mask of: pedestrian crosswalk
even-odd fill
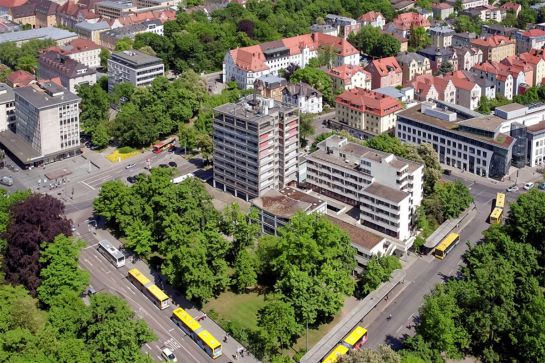
[[[170,338],[169,340],[165,341],[164,345],[173,351],[174,351],[181,348],[181,344],[174,338]]]

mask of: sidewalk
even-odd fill
[[[543,175],[537,172],[536,168],[525,167],[520,169],[514,167],[510,167],[509,174],[501,180],[497,180],[489,178],[481,177],[472,173],[462,171],[458,169],[447,168],[451,171],[452,176],[484,185],[488,185],[499,188],[506,188],[516,183],[519,186],[528,182],[535,182],[543,180]]]
[[[195,308],[193,304],[187,300],[171,286],[166,283],[166,278],[157,271],[153,270],[141,260],[134,261],[131,257],[127,255],[126,264],[127,269],[136,268],[156,282],[157,285],[161,285],[166,294],[170,296],[172,301],[172,309],[164,310],[170,314],[172,310],[179,306],[187,311],[195,318],[203,317],[204,313]],[[198,322],[215,337],[222,345],[223,354],[230,362],[233,361],[244,363],[257,363],[261,362],[252,355],[247,353],[243,357],[239,357],[235,360],[234,356],[238,349],[242,348],[247,349],[224,331],[217,323],[208,317]],[[119,240],[118,240],[106,230],[98,229],[95,236],[99,240],[106,239],[110,241],[117,247],[123,246]],[[227,342],[222,341],[227,335]]]

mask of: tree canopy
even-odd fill
[[[358,33],[350,35],[348,39],[350,43],[354,45],[359,51],[372,57],[382,57],[393,56],[399,53],[401,47],[399,40],[388,34],[382,32],[379,28],[369,25],[361,27]]]

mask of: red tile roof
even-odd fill
[[[383,18],[385,17],[379,12],[374,11],[370,11],[360,16],[358,19],[359,20],[363,22],[372,22],[376,21],[379,16]]]
[[[0,0],[0,7],[5,8],[11,8],[23,5],[28,1],[26,0]]]
[[[545,31],[541,29],[532,29],[522,33],[523,36],[530,37],[540,37],[545,36]]]
[[[453,8],[453,6],[445,2],[441,3],[434,3],[432,6],[432,8],[437,9],[441,9],[443,10]]]
[[[512,75],[510,71],[509,72],[509,67],[497,62],[487,61],[489,62],[484,62],[476,65],[472,68],[482,72],[496,75],[496,78],[503,81],[507,79],[509,75]]]
[[[355,65],[343,65],[331,69],[325,72],[329,75],[334,78],[338,78],[344,80],[345,84],[350,84],[351,79],[356,73],[361,72],[365,74],[367,79],[371,79],[371,74],[362,67]]]
[[[389,57],[373,60],[370,65],[371,66],[376,69],[378,73],[381,77],[386,76],[391,72],[402,73],[402,70],[397,61],[395,57],[391,56],[393,57]]]
[[[34,81],[35,81],[35,79],[34,75],[26,71],[22,70],[17,70],[19,71],[15,71],[8,75],[7,80],[8,85],[12,87],[22,87],[27,86]]]
[[[524,52],[526,53],[521,53],[519,56],[521,59],[530,64],[533,64],[537,65],[542,59],[543,61],[543,57],[539,55],[530,53],[531,52]]]
[[[147,21],[152,20],[159,20],[163,23],[167,21],[176,19],[176,11],[172,10],[164,9],[166,10],[160,10],[148,11],[140,13],[135,13],[122,16],[116,19],[121,25],[125,26],[137,24]]]
[[[411,27],[430,27],[430,23],[428,19],[420,14],[411,12],[405,13],[399,15],[394,19],[393,23],[396,28],[403,30],[410,30]]]
[[[296,55],[301,53],[301,49],[308,47],[311,51],[315,51],[321,46],[330,46],[334,48],[340,56],[346,56],[359,54],[358,50],[351,45],[347,40],[321,33],[312,33],[289,38],[285,38],[281,40],[268,42],[257,45],[230,50],[230,54],[235,64],[240,68],[245,70],[254,72],[268,69],[265,58],[264,51],[271,49],[283,47],[288,48],[290,55]]]
[[[495,47],[502,46],[508,44],[515,44],[515,42],[507,37],[499,35],[494,35],[487,38],[481,39],[475,39],[470,42],[474,45],[488,47]]]
[[[400,102],[396,99],[392,97],[372,91],[360,88],[355,88],[344,92],[336,98],[336,103],[338,103],[361,112],[370,113],[382,117],[391,114],[400,110],[403,108]]]
[[[444,79],[449,80],[453,83],[457,90],[458,89],[462,89],[470,91],[474,89],[476,85],[476,83],[471,81],[464,77],[460,77],[459,75],[449,74],[443,76]]]
[[[521,5],[516,3],[510,2],[508,2],[500,6],[500,9],[508,11],[511,10],[515,12],[519,11],[521,9]]]

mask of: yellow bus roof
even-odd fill
[[[191,331],[195,331],[202,327],[201,326],[189,313],[187,313],[184,309],[180,308],[178,308],[173,311],[173,315],[174,315],[188,327]]]
[[[496,207],[503,208],[505,205],[505,194],[500,192],[501,193],[497,193],[496,200]]]
[[[156,298],[161,302],[169,299],[168,295],[167,295],[160,289],[155,285],[150,285],[152,286],[147,287],[148,291]]]
[[[138,282],[144,286],[149,283],[150,283],[150,280],[136,268],[135,268],[128,270],[128,274],[135,278]]]
[[[455,233],[450,233],[447,237],[442,240],[440,244],[436,247],[436,250],[443,251],[449,246],[458,238],[459,238],[459,234]]]
[[[490,217],[493,218],[500,218],[503,211],[501,208],[494,208],[494,209],[491,214]]]
[[[343,340],[351,346],[354,346],[367,332],[367,330],[361,326],[358,326]]]
[[[198,334],[199,338],[210,348],[213,350],[221,346],[220,342],[209,332],[206,330],[204,330],[199,333]]]
[[[323,363],[333,363],[337,362],[339,357],[344,355],[347,354],[347,353],[349,349],[346,347],[342,345],[338,345],[322,362]]]

